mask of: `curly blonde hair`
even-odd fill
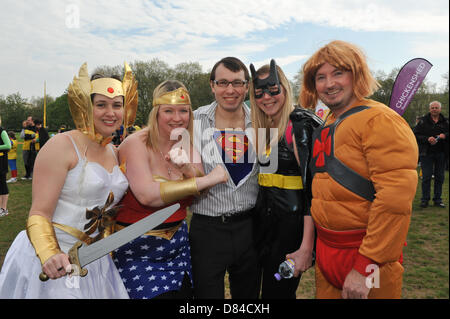
[[[323,64],[328,63],[336,68],[351,72],[353,76],[353,94],[358,99],[362,99],[371,95],[378,89],[380,85],[372,75],[367,64],[365,54],[356,46],[347,42],[337,40],[329,43],[313,54],[303,66],[303,82],[298,101],[298,103],[304,107],[311,108],[315,108],[318,101],[318,94],[315,85],[315,76],[318,70]]]

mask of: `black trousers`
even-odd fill
[[[253,243],[253,225],[251,216],[243,220],[223,222],[221,218],[215,217],[209,217],[193,214],[190,226],[189,238],[191,247],[191,254],[194,289],[194,298],[205,299],[225,299],[225,288],[224,281],[226,270],[229,274],[230,291],[233,299],[256,299],[258,295],[258,288],[260,283],[258,267],[258,258]]]
[[[303,216],[297,213],[278,212],[274,218],[266,217],[270,227],[261,235],[265,236],[266,241],[264,246],[264,254],[260,257],[262,277],[261,296],[262,299],[296,299],[296,291],[298,287],[301,275],[287,279],[276,280],[274,275],[278,270],[280,264],[286,259],[286,255],[295,251],[300,247],[302,241],[303,231]],[[258,227],[258,222],[254,227]]]
[[[434,174],[434,195],[432,199],[434,203],[442,203],[442,186],[444,182],[445,176],[445,168],[446,158],[444,152],[438,153],[433,153],[422,156],[420,158],[423,176],[422,181],[422,195],[421,202],[427,202],[430,200],[431,186],[432,177]]]

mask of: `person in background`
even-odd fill
[[[205,173],[209,173],[218,165],[225,167],[231,178],[224,184],[217,185],[195,201],[191,207],[193,214],[191,221],[189,239],[190,239],[194,285],[194,297],[200,298],[223,299],[225,293],[224,280],[226,271],[229,275],[231,298],[244,299],[257,299],[259,290],[258,259],[253,240],[253,227],[252,216],[258,192],[258,184],[257,179],[258,165],[253,155],[254,151],[245,130],[251,128],[250,110],[244,102],[248,90],[249,74],[247,67],[236,57],[226,57],[215,64],[210,75],[210,86],[216,100],[209,105],[198,108],[194,113],[195,119],[195,145],[201,154]]]
[[[20,138],[24,140],[22,148],[22,154],[26,175],[20,179],[24,180],[31,180],[32,178],[33,166],[34,168],[35,153],[34,144],[36,136],[35,128],[34,123],[32,117],[28,117],[23,123],[23,128],[21,133]]]
[[[63,126],[62,124],[58,130],[58,133],[65,133],[63,132],[67,131],[67,129],[66,125],[63,124]]]
[[[7,205],[9,194],[9,192],[6,181],[6,175],[8,172],[8,153],[11,148],[11,142],[7,133],[1,126],[1,116],[0,119],[0,217],[8,215]]]
[[[312,158],[310,166],[313,176],[311,213],[317,230],[316,255],[316,298],[400,298],[402,291],[402,249],[406,241],[418,179],[416,170],[418,154],[418,149],[413,132],[406,121],[392,109],[374,100],[367,99],[379,86],[370,72],[365,56],[357,46],[343,41],[332,41],[313,54],[303,66],[304,78],[299,100],[303,107],[311,108],[316,106],[319,99],[330,109],[330,114],[323,125],[314,132]]]
[[[432,175],[434,177],[434,191],[433,202],[435,207],[445,208],[445,204],[442,201],[442,186],[444,182],[446,164],[448,160],[448,152],[449,120],[441,114],[441,103],[438,101],[434,101],[429,104],[429,113],[420,118],[413,130],[416,137],[419,148],[420,161],[422,172],[422,194],[420,207],[424,208],[428,207],[430,199]]]
[[[11,145],[11,149],[8,153],[8,162],[11,173],[11,178],[7,180],[7,183],[13,183],[17,182],[17,148],[18,144],[15,133],[16,132],[10,131],[8,133],[10,139]]]
[[[257,149],[264,154],[270,153],[266,164],[260,162],[260,172],[258,178],[260,188],[256,205],[254,221],[255,242],[261,259],[262,283],[261,298],[266,299],[295,299],[298,285],[302,273],[312,266],[315,235],[313,221],[310,214],[311,198],[311,176],[308,172],[308,164],[311,157],[312,135],[314,128],[319,126],[322,122],[313,112],[293,105],[291,87],[282,69],[272,60],[270,65],[265,65],[257,70],[250,64],[252,76],[249,91],[252,114],[252,121],[255,132]],[[279,266],[287,258],[294,259],[295,267],[294,278],[277,281],[274,276]],[[277,129],[278,136],[277,140],[271,140],[266,133],[266,141],[259,138],[258,130],[272,128]],[[264,172],[263,167],[277,162],[277,168],[272,172]],[[278,152],[271,152],[276,148]]]
[[[49,137],[47,130],[43,125],[42,120],[38,119],[37,119],[33,122],[35,123],[36,131],[37,136],[35,144],[35,148],[37,152],[44,146],[47,141],[48,141]]]

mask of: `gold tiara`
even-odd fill
[[[87,62],[80,67],[78,77],[75,76],[72,83],[68,86],[68,99],[70,111],[76,128],[93,140],[105,146],[110,138],[106,138],[95,132],[93,121],[93,107],[91,99],[91,94],[97,93],[112,98],[116,96],[124,96],[124,127],[126,128],[133,125],[136,115],[138,100],[137,83],[128,64],[125,62],[125,74],[122,82],[112,78],[102,78],[90,81],[87,68]]]
[[[117,96],[124,96],[122,84],[122,82],[113,78],[101,78],[91,81],[91,94],[101,94],[106,96],[109,98],[113,98]]]
[[[176,90],[168,92],[155,99],[153,102],[153,107],[160,105],[167,104],[171,105],[178,104],[191,104],[189,93],[183,88],[181,87]]]

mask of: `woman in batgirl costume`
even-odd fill
[[[0,276],[0,298],[128,298],[128,294],[110,255],[106,255],[85,266],[88,271],[85,277],[75,276],[79,270],[76,265],[71,265],[67,252],[79,241],[89,244],[104,237],[115,211],[113,207],[122,197],[128,187],[127,179],[120,169],[115,148],[109,142],[114,131],[121,125],[124,118],[134,120],[137,104],[137,85],[129,67],[126,63],[123,81],[113,78],[102,77],[89,79],[87,65],[83,64],[78,75],[68,87],[68,97],[71,114],[77,129],[57,135],[48,141],[45,148],[40,151],[36,159],[32,189],[32,203],[25,231],[20,232],[12,244],[6,256]]]
[[[147,127],[127,137],[119,146],[119,157],[121,162],[125,162],[127,176],[129,183],[129,190],[120,203],[120,207],[116,220],[116,230],[134,223],[161,208],[177,201],[182,207],[160,226],[118,249],[114,255],[114,260],[131,298],[136,299],[150,298],[171,299],[183,299],[192,297],[192,276],[187,224],[185,220],[186,211],[194,196],[199,195],[201,191],[227,181],[228,175],[223,167],[219,165],[207,175],[204,175],[200,154],[193,148],[193,115],[189,93],[180,81],[168,80],[158,85],[153,92],[153,108],[150,114]]]
[[[260,188],[254,217],[255,241],[260,258],[262,277],[261,298],[296,298],[296,291],[302,273],[312,266],[315,231],[310,213],[311,193],[311,177],[307,170],[311,151],[312,130],[322,122],[313,112],[293,105],[290,84],[282,71],[272,59],[270,65],[264,65],[256,71],[251,63],[250,68],[252,75],[249,92],[252,111],[252,120],[261,167],[258,177]],[[287,258],[294,260],[295,266],[294,277],[277,281],[274,275],[278,270],[278,266]],[[277,134],[274,138],[270,134],[271,129],[277,129]],[[266,141],[261,138],[265,134],[258,134],[261,130],[266,131]]]

